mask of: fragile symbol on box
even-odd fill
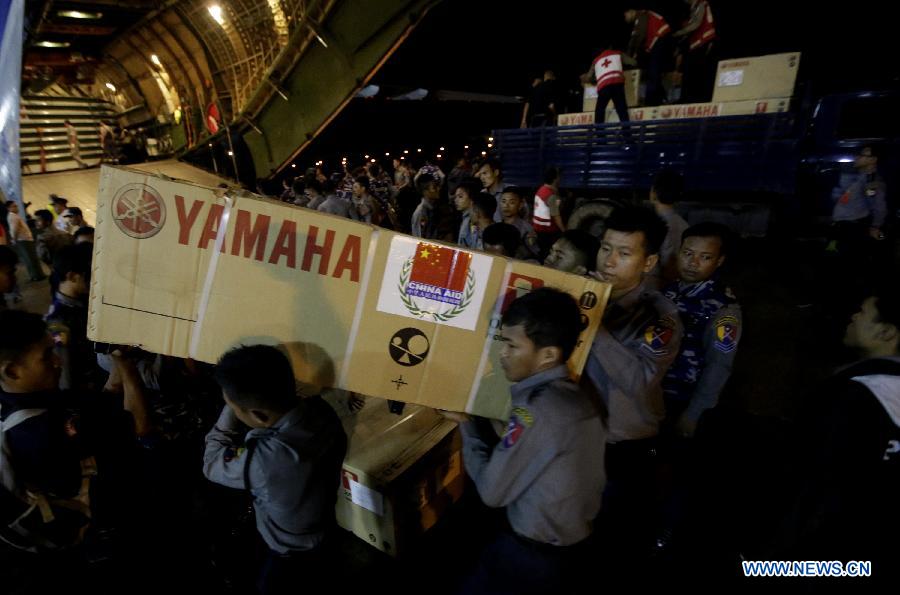
[[[418,329],[410,327],[399,330],[395,333],[391,339],[389,345],[389,352],[392,359],[400,365],[409,367],[417,365],[423,362],[429,353],[430,347],[430,343],[426,335]]]

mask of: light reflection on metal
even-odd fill
[[[88,20],[97,20],[103,18],[103,13],[99,12],[87,12],[71,10],[59,10],[56,14],[60,17],[77,19]]]
[[[221,6],[217,4],[213,4],[208,7],[208,11],[211,16],[220,26],[224,26],[224,19],[223,12]]]

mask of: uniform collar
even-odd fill
[[[557,380],[570,378],[569,372],[566,365],[561,364],[528,377],[514,384],[510,388],[511,396],[514,401],[525,399],[535,388]]]
[[[261,438],[269,436],[274,436],[295,425],[302,419],[305,408],[302,401],[298,406],[284,414],[275,424],[267,428],[255,428],[248,432],[247,438]],[[311,399],[317,397],[307,397]]]
[[[681,281],[677,281],[677,294],[681,295],[694,296],[713,290],[715,288],[717,281],[716,275],[704,281],[697,283],[684,283]]]
[[[0,388],[0,408],[4,417],[16,410],[37,408],[42,409],[48,409],[57,406],[61,403],[60,392],[55,390],[27,393],[7,393]]]
[[[54,300],[56,304],[73,308],[85,308],[86,304],[84,301],[65,295],[57,290]]]

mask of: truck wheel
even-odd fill
[[[578,229],[588,232],[594,237],[601,238],[605,230],[605,222],[617,205],[618,204],[608,199],[597,199],[583,204],[575,209],[570,216],[567,226],[570,229]]]

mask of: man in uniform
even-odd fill
[[[865,258],[867,245],[872,240],[880,240],[884,238],[882,228],[887,217],[886,188],[884,180],[878,173],[878,156],[873,147],[867,146],[862,148],[854,163],[855,172],[842,175],[839,184],[833,191],[834,206],[832,215],[833,225],[833,235],[837,251],[848,261],[849,266],[858,266],[858,259]]]
[[[488,420],[445,411],[446,416],[461,423],[465,467],[486,506],[505,507],[510,530],[500,535],[483,553],[478,570],[468,579],[462,593],[539,593],[566,592],[566,582],[577,584],[584,543],[592,533],[592,520],[599,510],[604,483],[603,448],[607,433],[595,404],[570,379],[566,363],[576,345],[581,328],[580,308],[571,296],[556,289],[540,288],[514,300],[503,316],[501,364],[507,379],[511,381],[512,411],[506,431],[499,440]]]
[[[645,104],[651,106],[660,105],[665,102],[666,94],[662,82],[663,74],[671,69],[673,57],[672,31],[665,19],[658,13],[648,10],[627,9],[623,12],[626,23],[632,24],[633,28],[626,53],[643,65],[646,70],[647,80]]]
[[[663,475],[671,479],[664,489],[664,506],[661,530],[654,545],[657,555],[665,553],[680,536],[694,495],[691,488],[699,482],[696,451],[693,439],[699,421],[704,412],[715,407],[730,375],[740,338],[742,324],[741,309],[730,289],[722,282],[717,272],[725,261],[730,233],[726,227],[715,223],[701,223],[684,230],[676,259],[678,280],[663,288],[663,294],[677,305],[684,328],[684,334],[678,356],[663,380],[663,387],[666,415],[663,430],[664,445],[663,458],[669,472]]]
[[[347,444],[346,436],[334,410],[318,396],[300,399],[295,393],[295,379],[288,358],[275,347],[257,345],[238,347],[222,355],[213,374],[221,387],[226,405],[214,427],[206,437],[203,472],[208,479],[226,487],[249,490],[253,497],[257,529],[268,550],[259,578],[260,593],[294,593],[300,584],[317,593],[333,578],[328,571],[330,543],[335,525],[335,506]]]
[[[549,268],[578,275],[585,275],[594,268],[599,247],[597,239],[585,231],[578,229],[570,229],[565,232],[553,245],[543,264]]]
[[[730,289],[723,284],[717,273],[726,258],[729,229],[714,223],[702,223],[689,228],[683,233],[681,247],[677,259],[679,280],[663,288],[663,294],[677,305],[684,328],[684,333],[679,354],[663,381],[663,387],[667,418],[677,436],[692,438],[701,415],[715,406],[731,372],[742,328],[741,309]]]
[[[858,361],[839,370],[813,393],[797,433],[800,450],[792,469],[798,477],[797,494],[779,551],[769,559],[871,561],[871,576],[860,581],[859,592],[874,593],[888,592],[897,586],[900,525],[896,507],[900,486],[900,290],[895,284],[873,292],[864,300],[846,329],[843,344],[857,353]]]
[[[93,246],[87,243],[63,247],[54,257],[53,281],[56,285],[51,305],[46,318],[49,330],[55,341],[62,364],[60,389],[99,389],[103,385],[92,343],[87,339],[88,315],[88,301],[91,281]]]
[[[605,404],[609,428],[605,457],[608,480],[601,521],[616,554],[626,561],[649,541],[653,528],[654,505],[652,495],[657,463],[657,437],[664,414],[661,381],[677,355],[683,331],[676,306],[653,288],[650,275],[658,261],[660,248],[666,233],[665,223],[650,209],[637,207],[621,207],[609,217],[597,259],[597,267],[592,276],[612,285],[610,300],[587,362],[583,381]]]

